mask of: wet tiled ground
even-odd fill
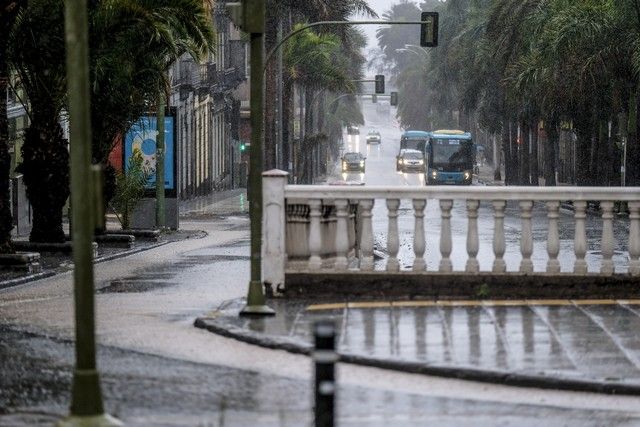
[[[278,314],[274,319],[246,319],[231,315],[225,318],[224,322],[252,331],[272,336],[285,337],[306,345],[312,344],[311,327],[314,321],[323,318],[335,319],[338,332],[338,350],[343,353],[386,359],[423,363],[435,366],[449,366],[511,372],[522,374],[583,380],[612,381],[640,386],[640,301],[578,301],[486,302],[408,303],[395,305],[390,303],[345,303],[310,306],[299,302],[271,301]]]

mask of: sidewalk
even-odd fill
[[[241,214],[245,214],[249,212],[249,206],[246,189],[241,188],[227,191],[217,192],[210,195],[179,202],[180,217],[207,216],[223,216]]]
[[[312,349],[311,327],[314,321],[327,318],[335,321],[338,333],[337,346],[341,361],[408,372],[510,385],[619,394],[640,395],[640,347],[637,343],[636,332],[640,326],[640,301],[446,301],[360,302],[312,305],[302,301],[272,300],[268,304],[278,312],[275,318],[246,319],[237,316],[243,301],[235,300],[222,305],[219,310],[196,320],[196,327],[263,347],[280,349],[295,353],[309,354]]]

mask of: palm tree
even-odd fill
[[[186,52],[199,57],[207,52],[212,43],[213,31],[208,5],[201,0],[102,0],[91,2],[90,12],[92,101],[92,124],[94,128],[93,151],[94,162],[104,162],[117,135],[121,134],[145,111],[149,110],[153,102],[166,87],[165,72],[171,61]],[[39,242],[62,242],[65,238],[62,228],[62,209],[69,195],[69,166],[67,142],[63,137],[59,116],[66,103],[66,91],[64,57],[64,20],[61,2],[54,0],[33,0],[18,16],[16,25],[9,39],[10,47],[9,57],[20,78],[28,98],[31,123],[25,134],[22,163],[19,169],[24,173],[28,196],[33,208],[33,226],[29,240]]]
[[[28,109],[31,123],[25,132],[22,154],[23,161],[19,166],[18,170],[23,173],[28,197],[33,209],[33,224],[30,240],[36,242],[65,242],[65,237],[62,227],[62,210],[69,194],[69,154],[60,121],[66,95],[63,3],[55,0],[32,0],[18,15],[14,29],[9,38],[9,57],[18,75],[29,101]]]

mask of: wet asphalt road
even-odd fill
[[[360,128],[360,135],[344,135],[345,151],[359,151],[367,157],[365,174],[353,173],[342,174],[341,178],[347,181],[363,182],[367,185],[424,186],[423,174],[395,172],[395,157],[398,153],[401,131],[390,117],[380,117],[370,103],[364,102],[366,124]],[[453,248],[451,256],[454,269],[463,271],[467,260],[466,245],[466,231],[467,227],[466,206],[462,201],[456,201],[453,206],[451,224]],[[520,261],[520,236],[521,222],[517,203],[509,202],[505,214],[505,237],[507,248],[504,258],[510,271],[518,271]],[[492,247],[494,222],[492,206],[483,202],[480,206],[478,222],[479,238],[479,252],[477,257],[482,271],[491,271],[494,256]],[[425,210],[426,248],[425,257],[428,269],[437,270],[439,265],[440,211],[438,202],[430,199]],[[547,231],[546,206],[542,203],[535,203],[532,222],[534,246],[532,258],[536,271],[545,271],[548,257],[546,249]],[[413,265],[414,254],[412,245],[414,222],[411,200],[402,200],[399,212],[400,249],[399,258],[401,267],[408,269]],[[558,258],[563,272],[572,271],[575,258],[573,251],[574,227],[573,212],[562,208],[559,220],[560,253]],[[592,214],[586,218],[587,252],[586,260],[590,271],[599,272],[601,257],[600,251],[601,219]],[[628,218],[616,218],[614,222],[615,250],[613,259],[618,273],[626,272],[628,267]],[[383,200],[376,200],[373,212],[373,225],[376,248],[382,252],[386,252],[387,226],[387,210]],[[382,143],[378,145],[366,145],[366,133],[374,127],[382,135]],[[377,264],[376,269],[384,269],[383,261]]]
[[[99,347],[103,387],[107,410],[130,426],[256,426],[275,427],[311,425],[311,382],[219,366],[192,363],[108,347]],[[497,404],[461,399],[427,397],[414,394],[343,385],[338,391],[338,426],[415,426],[419,425],[456,426],[538,426],[541,418],[547,425],[578,426],[633,426],[640,424],[640,414],[600,411],[568,410],[542,406]],[[1,328],[0,333],[0,357],[4,362],[0,370],[0,426],[48,426],[67,412],[73,355],[72,342]]]

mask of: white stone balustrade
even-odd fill
[[[288,266],[284,242],[308,238],[308,254],[303,269],[309,271],[374,271],[374,254],[373,209],[376,199],[387,209],[376,210],[377,216],[383,211],[388,225],[386,239],[386,271],[393,274],[400,271],[398,256],[400,247],[399,212],[401,201],[409,201],[413,211],[413,251],[415,255],[412,272],[431,274],[425,260],[425,250],[439,237],[440,263],[433,266],[438,273],[479,274],[561,274],[588,275],[587,261],[586,210],[588,201],[600,202],[602,229],[602,236],[599,249],[602,254],[601,275],[616,274],[613,259],[615,246],[613,200],[627,202],[629,207],[629,231],[628,242],[629,264],[628,275],[640,276],[640,188],[560,187],[368,187],[298,186],[286,185],[283,176],[272,171],[265,174],[264,195],[265,225],[265,262],[278,264],[264,269],[265,275],[278,284]],[[455,272],[450,258],[454,248],[451,233],[452,210],[456,201],[462,201],[466,209],[467,230],[466,243],[467,261],[463,272]],[[493,241],[494,262],[490,271],[481,271],[477,258],[479,250],[478,217],[480,205],[491,208],[494,218]],[[508,200],[512,210],[519,213],[521,223],[519,249],[522,257],[518,271],[507,271],[504,258],[507,247],[505,240],[505,212]],[[559,219],[561,202],[572,202],[574,213],[564,211],[563,221],[572,220],[575,230],[573,245],[575,261],[572,271],[562,271],[558,258],[560,253]],[[546,208],[546,214],[535,218],[547,221],[546,269],[535,271],[532,256],[534,247],[532,225],[533,207],[537,203]],[[288,229],[283,223],[287,204],[307,206],[307,234],[294,237],[278,235]],[[425,210],[430,200],[436,201],[441,219],[439,236],[425,235]],[[321,225],[324,210],[328,208],[334,213],[335,231],[329,235]],[[326,247],[335,248],[333,255],[327,253]],[[357,215],[352,215],[355,206],[359,207]],[[355,229],[357,234],[355,241],[351,237]],[[361,259],[352,262],[355,253]],[[590,211],[589,216],[598,215]]]

